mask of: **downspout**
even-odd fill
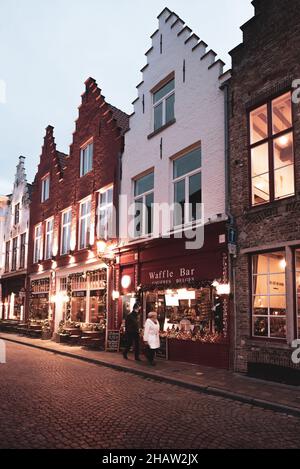
[[[229,80],[223,84],[224,100],[224,119],[225,141],[225,212],[228,218],[230,224],[233,224],[234,218],[231,212],[231,183],[230,160],[229,126]],[[234,329],[233,342],[233,365],[234,371],[236,368],[236,361],[237,339],[236,317],[237,317],[236,305],[235,296],[236,291],[235,276],[235,268],[233,260],[233,256],[229,253],[228,267],[229,265],[229,281],[232,286],[233,310],[233,316],[232,321],[230,321]],[[231,327],[229,330],[230,340],[232,336]]]

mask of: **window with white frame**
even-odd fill
[[[108,240],[106,239],[112,238],[113,234],[113,186],[99,193],[98,205],[97,228],[97,238]]]
[[[17,225],[19,223],[20,219],[20,203],[19,203],[15,205],[14,214],[14,224]]]
[[[7,272],[9,271],[10,263],[10,241],[7,241],[5,245],[5,272]]]
[[[93,167],[93,143],[90,143],[81,149],[80,158],[80,177],[81,177],[92,171]]]
[[[54,219],[52,218],[46,221],[46,232],[45,255],[45,259],[49,259],[52,257],[53,241],[53,237]]]
[[[173,161],[173,180],[174,202],[174,226],[182,226],[196,221],[201,219],[202,186],[201,169],[201,148],[198,148]]]
[[[174,120],[175,112],[174,114],[175,100],[175,79],[172,79],[166,84],[157,91],[153,93],[154,120],[154,132],[170,122]]]
[[[72,216],[72,212],[70,208],[62,213],[62,219],[61,240],[61,255],[65,255],[69,253],[71,249],[70,242],[71,244],[71,230]]]
[[[134,181],[134,191],[135,213],[135,237],[139,237],[149,235],[153,232],[153,215],[154,193],[154,171],[144,176],[139,178]]]
[[[12,265],[11,269],[12,271],[16,271],[17,267],[17,259],[18,241],[18,237],[14,237],[16,238],[13,238],[12,249]]]
[[[49,175],[42,179],[42,186],[41,201],[42,203],[49,199],[50,191],[50,175]]]
[[[34,244],[34,263],[38,263],[42,258],[42,226],[41,224],[35,227]]]
[[[87,248],[90,242],[91,219],[91,201],[90,199],[85,201],[80,204],[80,208],[79,229],[79,249],[83,249]]]
[[[284,251],[280,252],[264,253],[252,256],[252,307],[253,329],[253,335],[257,337],[262,337],[276,339],[282,339],[286,338],[286,260]]]

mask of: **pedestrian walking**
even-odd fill
[[[140,339],[139,332],[140,328],[139,321],[139,316],[141,307],[137,302],[133,307],[132,312],[126,317],[125,324],[125,337],[126,347],[123,353],[124,359],[128,360],[128,353],[132,345],[134,346],[135,358],[136,361],[141,361],[140,356]]]
[[[146,321],[144,331],[144,342],[146,346],[145,354],[151,366],[155,366],[154,357],[155,359],[155,353],[160,347],[160,326],[158,321],[156,312],[150,312]]]

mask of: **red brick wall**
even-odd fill
[[[60,240],[61,211],[72,206],[72,217],[78,219],[78,202],[87,196],[92,195],[92,219],[95,218],[97,198],[96,191],[114,182],[115,193],[114,198],[116,203],[118,196],[118,165],[120,155],[123,150],[124,141],[123,134],[128,124],[128,117],[123,113],[121,122],[116,120],[109,104],[106,103],[95,81],[90,78],[86,81],[86,90],[82,97],[82,102],[79,108],[79,115],[77,120],[69,155],[65,159],[65,163],[61,165],[53,134],[53,127],[47,127],[39,165],[33,186],[31,210],[28,263],[28,271],[29,275],[38,271],[38,264],[33,264],[34,238],[34,230],[36,225],[50,217],[54,216],[54,233],[59,233],[58,240]],[[80,178],[80,150],[83,144],[92,137],[93,141],[93,171]],[[45,203],[41,204],[41,195],[42,177],[50,171],[50,197]],[[74,254],[75,262],[84,263],[88,255],[88,250],[78,251],[78,239]],[[61,267],[68,264],[69,260],[68,256],[59,256],[60,248],[56,257],[57,267]],[[50,270],[52,261],[42,261],[43,271]],[[93,247],[93,252],[96,253],[96,242]],[[123,128],[118,127],[123,124]]]
[[[248,147],[247,106],[258,103],[291,85],[294,79],[300,78],[300,63],[299,59],[300,45],[300,5],[298,0],[257,0],[253,2],[256,9],[256,16],[243,26],[244,42],[231,52],[233,63],[229,94],[230,98],[230,165],[231,187],[231,210],[235,218],[238,229],[239,253],[235,262],[236,270],[236,368],[243,371],[247,370],[247,361],[253,359],[253,353],[258,361],[270,363],[276,362],[290,366],[291,350],[286,343],[280,344],[271,341],[250,339],[251,323],[251,312],[249,272],[249,260],[246,254],[242,254],[241,250],[276,243],[281,243],[284,248],[286,241],[300,240],[300,105],[294,105],[296,181],[296,195],[291,202],[297,202],[296,206],[290,206],[291,201],[283,200],[274,202],[264,207],[250,208],[249,155]]]

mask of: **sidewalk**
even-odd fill
[[[142,362],[135,362],[132,358],[127,361],[123,359],[122,354],[85,350],[80,347],[70,346],[49,341],[44,341],[1,332],[0,339],[36,348],[103,366],[109,367],[116,370],[132,373],[147,378],[185,387],[200,392],[230,399],[300,417],[300,387],[295,387],[253,379],[233,372],[183,363],[158,360],[156,368],[148,366],[145,357]]]

